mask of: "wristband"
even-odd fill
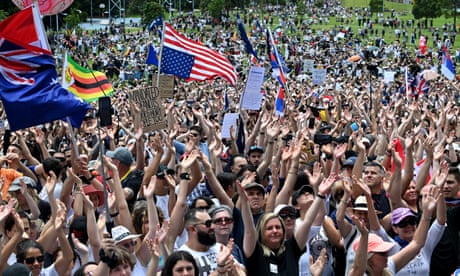
[[[118,216],[119,215],[119,211],[114,212],[116,213],[110,214],[110,218],[111,216],[113,218]]]
[[[315,195],[318,195],[316,196],[322,199],[326,199],[326,196],[321,194],[319,192]]]

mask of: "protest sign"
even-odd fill
[[[250,70],[245,90],[241,98],[240,107],[241,109],[252,110],[258,110],[261,104],[263,96],[261,92],[261,88],[264,81],[264,74],[265,68],[256,66],[252,66]]]
[[[325,69],[320,66],[317,66],[319,67],[313,69],[312,76],[313,84],[316,85],[321,85],[326,79],[327,73],[326,69]]]
[[[158,88],[154,87],[142,87],[133,90],[129,93],[129,97],[133,103],[137,104],[140,110],[141,120],[143,124],[143,128],[144,132],[150,132],[154,130],[162,129],[167,127],[167,124],[165,115],[165,111],[160,101],[159,93]]]
[[[158,87],[160,97],[163,98],[172,98],[174,93],[174,76],[172,75],[160,75]]]

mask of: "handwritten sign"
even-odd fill
[[[303,71],[307,73],[312,73],[314,68],[314,60],[312,59],[305,59],[303,62]]]
[[[160,75],[158,88],[159,92],[161,98],[172,98],[174,93],[174,76],[172,75]]]
[[[141,116],[141,120],[143,124],[143,128],[144,132],[152,132],[150,131],[166,128],[167,126],[165,111],[160,101],[158,88],[154,87],[141,87],[130,92],[129,97],[140,109]]]
[[[260,108],[263,96],[261,92],[261,88],[264,80],[264,76],[265,68],[262,67],[252,66],[250,70],[245,90],[241,98],[240,107],[241,109],[250,110],[257,110]]]
[[[323,67],[317,67],[319,68],[314,68],[312,74],[312,78],[314,86],[315,85],[320,85],[325,82],[327,73],[326,69],[321,68]]]

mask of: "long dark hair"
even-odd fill
[[[195,260],[192,255],[188,252],[179,250],[179,251],[174,252],[166,259],[164,267],[162,271],[161,276],[172,276],[173,274],[173,269],[177,262],[182,260],[185,261],[192,263],[195,271],[193,275],[198,276],[199,274],[199,270]]]

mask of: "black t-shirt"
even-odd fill
[[[386,191],[382,189],[381,193],[379,194],[372,194],[372,198],[374,202],[374,207],[377,211],[381,211],[377,213],[379,219],[383,219],[385,216],[391,212],[391,209],[389,200],[386,194]]]
[[[460,228],[460,204],[453,207],[447,208],[447,226],[441,239],[435,248],[432,255],[430,267],[430,275],[442,276],[445,275],[451,275],[460,264],[459,259],[459,246],[460,240],[459,236]]]
[[[299,275],[298,263],[301,256],[305,251],[300,249],[294,237],[285,242],[286,247],[283,253],[276,256],[273,253],[269,256],[264,256],[262,248],[258,242],[252,255],[247,258],[246,266],[247,270],[247,275],[265,275],[263,276],[275,275],[284,276]]]
[[[121,181],[122,188],[128,188],[132,190],[133,192],[133,197],[129,200],[127,201],[129,208],[130,211],[132,211],[135,202],[142,183],[142,180],[144,175],[144,171],[136,169],[133,169],[127,176],[126,178]]]

